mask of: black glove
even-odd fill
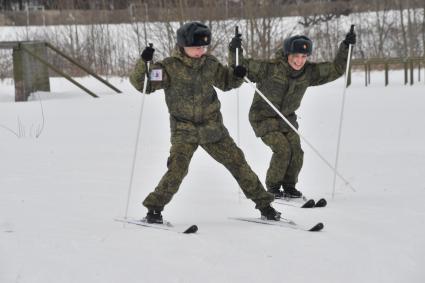
[[[145,62],[152,61],[154,52],[156,50],[153,47],[149,46],[147,46],[143,51],[141,55],[141,57]]]
[[[356,35],[354,31],[354,26],[349,30],[351,31],[347,33],[345,38],[343,42],[344,42],[348,47],[351,43],[352,45],[356,43]]]
[[[236,77],[240,78],[244,78],[247,72],[247,70],[244,66],[240,65],[239,65],[235,67],[234,66],[234,70],[233,72]]]
[[[235,52],[237,47],[240,51],[242,47],[242,41],[241,34],[238,33],[238,34],[233,37],[229,45],[229,50]]]

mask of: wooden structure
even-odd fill
[[[86,92],[93,97],[98,97],[97,95],[86,88],[58,68],[48,62],[48,49],[58,54],[62,57],[94,77],[118,93],[121,93],[121,91],[99,76],[50,44],[46,42],[36,41],[11,41],[9,42],[0,42],[0,49],[13,49],[13,70],[15,85],[15,101],[26,101],[31,93],[37,91],[50,91],[49,74],[49,69],[55,72]]]
[[[15,101],[26,101],[31,92],[40,91],[50,91],[48,67],[36,60],[28,53],[24,51],[26,49],[42,58],[46,58],[47,52],[45,45],[41,42],[0,42],[0,49],[13,49],[13,70],[15,86]]]

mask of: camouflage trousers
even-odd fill
[[[288,133],[276,132],[271,132],[262,137],[263,142],[270,147],[273,153],[267,173],[266,178],[266,185],[268,189],[275,188],[279,188],[281,185],[286,186],[295,186],[298,181],[298,176],[303,164],[303,157],[304,153],[302,149],[299,136],[293,131],[289,131]]]
[[[274,200],[274,196],[266,191],[256,175],[247,163],[243,153],[236,145],[231,137],[227,136],[214,143],[200,144],[200,146],[211,156],[217,161],[225,166],[230,172],[236,180],[247,198],[252,200],[256,204],[256,208],[261,208],[267,206]],[[149,194],[143,202],[143,205],[149,209],[162,211],[165,205],[170,202],[173,196],[178,190],[184,178],[187,174],[189,165],[192,157],[199,145],[191,143],[173,143],[170,150],[170,155],[167,162],[168,169],[153,192]]]

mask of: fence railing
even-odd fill
[[[365,74],[365,86],[368,86],[371,82],[371,69],[383,69],[385,78],[385,86],[389,85],[389,76],[390,66],[392,66],[391,70],[392,69],[397,68],[397,69],[402,68],[404,71],[404,84],[407,85],[408,84],[413,85],[415,80],[414,77],[414,69],[417,68],[417,81],[420,82],[421,80],[421,71],[425,64],[425,57],[409,57],[405,58],[381,58],[359,59],[353,59],[351,65],[354,67],[363,66]],[[350,69],[348,80],[348,86],[351,82],[351,71]]]

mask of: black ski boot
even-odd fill
[[[286,198],[300,198],[302,197],[302,193],[296,189],[296,188],[292,186],[287,186],[289,187],[283,187],[283,196]]]
[[[275,210],[272,206],[268,205],[268,206],[259,209],[261,213],[261,218],[263,219],[270,220],[279,221],[281,216],[281,213]]]
[[[146,222],[148,223],[163,224],[163,220],[162,216],[161,211],[149,210],[145,218]]]
[[[280,190],[280,186],[278,187],[272,188],[268,188],[268,192],[274,195],[275,199],[279,199],[284,197],[284,192]]]

